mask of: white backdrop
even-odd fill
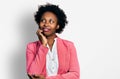
[[[118,0],[65,0],[58,0],[60,1],[54,0],[5,0],[1,0],[0,3],[0,79],[29,79],[26,75],[25,64],[25,54],[26,44],[29,42],[37,40],[37,37],[35,33],[37,29],[37,26],[34,20],[34,14],[37,9],[39,4],[43,4],[46,2],[54,3],[60,5],[60,6],[66,13],[68,17],[69,23],[66,27],[64,32],[60,35],[58,35],[62,38],[69,39],[67,40],[73,41],[76,47],[80,65],[80,71],[81,79],[120,79],[120,1]]]

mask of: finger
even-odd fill
[[[40,76],[38,75],[33,75],[34,78],[40,78]]]
[[[29,79],[33,79],[31,77],[31,75],[27,74],[29,78]]]
[[[33,79],[39,79],[39,78],[33,75],[30,77]]]
[[[36,34],[39,36],[41,36],[41,32],[37,31]]]
[[[39,28],[36,32],[37,36],[39,33]]]
[[[43,32],[43,30],[41,29],[37,29],[41,32]]]
[[[39,35],[42,37],[44,36],[41,30],[38,34]]]
[[[39,29],[38,29],[37,32],[37,34],[40,34],[44,31]]]
[[[40,75],[33,75],[27,74],[29,78],[30,79],[40,79]]]
[[[37,36],[38,35],[38,31],[36,31]]]
[[[29,78],[31,79],[35,79],[33,76],[33,75],[28,74]]]

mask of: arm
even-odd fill
[[[31,75],[36,74],[41,74],[42,72],[42,70],[45,64],[46,54],[48,50],[48,48],[42,45],[40,45],[39,49],[38,47],[38,51],[37,53],[35,48],[37,47],[35,47],[36,45],[32,43],[29,43],[27,46],[26,53],[26,57],[27,63],[26,61],[27,66],[26,64],[27,72],[27,73]]]
[[[69,46],[70,46],[70,57],[71,55],[70,61],[70,65],[69,72],[68,72],[64,74],[59,74],[55,76],[49,76],[45,78],[48,79],[79,79],[80,77],[80,70],[78,61],[77,56],[76,50],[72,42]]]

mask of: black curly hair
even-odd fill
[[[60,28],[56,30],[56,33],[61,33],[65,27],[66,24],[68,24],[67,17],[63,10],[58,7],[60,6],[56,5],[55,5],[48,3],[49,4],[39,6],[38,9],[38,10],[35,14],[34,16],[35,18],[36,23],[39,25],[42,15],[46,12],[51,12],[55,14],[57,18],[59,27]]]

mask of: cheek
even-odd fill
[[[39,23],[39,26],[42,27],[43,27],[44,24],[43,23]]]
[[[56,29],[57,25],[56,23],[55,23],[50,26],[54,29]]]
[[[55,31],[57,30],[57,26],[53,26],[52,28],[54,32]]]
[[[52,30],[53,29],[56,29],[56,25],[51,25]]]

